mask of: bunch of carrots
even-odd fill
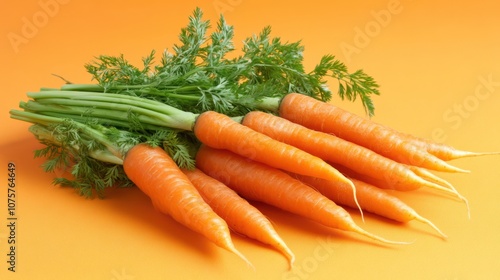
[[[449,194],[467,203],[466,199],[448,182],[437,176],[435,172],[468,172],[447,163],[452,159],[489,154],[462,151],[402,133],[332,105],[324,77],[328,76],[339,80],[339,96],[353,100],[360,97],[369,115],[374,113],[369,94],[378,94],[376,83],[361,70],[348,74],[346,67],[331,56],[325,56],[312,72],[306,73],[301,64],[302,47],[297,43],[285,43],[269,37],[269,28],[245,41],[244,55],[231,59],[224,57],[232,48],[232,28],[221,18],[209,41],[205,36],[209,21],[203,21],[201,11],[196,9],[187,27],[182,30],[180,40],[183,44],[174,46],[175,54],[164,53],[161,66],[151,67],[154,53],[144,59],[144,70],[133,67],[122,57],[101,56],[98,63],[87,65],[87,69],[99,83],[94,85],[68,83],[60,88],[28,93],[29,101],[20,103],[21,110],[10,110],[11,118],[33,123],[30,130],[45,147],[34,155],[47,157],[45,171],[69,167],[73,178],[56,178],[56,183],[75,187],[82,194],[89,196],[96,192],[101,196],[105,187],[136,186],[150,198],[155,208],[251,264],[235,247],[231,240],[231,230],[274,247],[284,255],[292,267],[295,257],[270,221],[251,202],[259,201],[307,218],[331,228],[353,232],[383,243],[402,244],[406,242],[392,241],[366,231],[355,223],[347,209],[352,208],[370,212],[403,223],[415,220],[429,224],[441,237],[447,238],[432,222],[421,216],[408,205],[384,189],[410,191],[425,187]]]

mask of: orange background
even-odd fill
[[[430,219],[450,236],[446,242],[436,236],[431,229],[417,222],[401,225],[369,215],[362,227],[390,239],[415,241],[412,245],[384,247],[356,235],[326,229],[313,223],[260,204],[259,208],[274,221],[277,230],[296,254],[296,269],[288,272],[286,260],[277,252],[240,236],[234,236],[235,244],[255,265],[256,271],[249,270],[242,261],[155,211],[145,196],[136,189],[112,190],[104,200],[86,200],[69,189],[51,186],[52,174],[45,174],[39,167],[42,161],[33,159],[32,151],[40,146],[27,130],[28,124],[9,119],[8,110],[15,107],[28,91],[60,86],[63,82],[50,74],[58,74],[75,83],[91,82],[82,66],[98,54],[124,54],[134,63],[154,49],[161,51],[177,42],[177,35],[196,6],[202,7],[206,17],[214,23],[220,11],[235,28],[237,46],[241,47],[241,40],[271,24],[274,34],[286,41],[301,40],[306,47],[304,54],[307,69],[311,69],[323,54],[334,54],[352,69],[362,68],[380,83],[382,95],[374,98],[376,109],[374,120],[406,132],[474,151],[500,151],[500,112],[500,24],[497,1],[413,1],[407,0],[349,1],[269,1],[229,0],[201,1],[186,0],[168,4],[164,1],[115,1],[49,0],[7,1],[3,0],[0,15],[2,22],[0,33],[2,93],[1,107],[0,220],[0,279],[340,279],[492,279],[500,276],[500,218],[499,156],[456,160],[456,166],[472,170],[472,174],[442,174],[470,201],[472,218],[468,220],[465,204],[427,190],[397,194],[421,214]],[[17,194],[17,272],[7,272],[7,164],[10,160],[16,164]],[[351,111],[364,114],[360,104],[335,101]],[[360,217],[353,211],[354,218],[361,224]]]

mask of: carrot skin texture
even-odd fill
[[[251,266],[250,262],[240,253],[236,249],[232,243],[229,229],[226,222],[216,214],[204,200],[182,171],[178,168],[176,164],[164,150],[159,147],[154,147],[144,144],[138,144],[130,149],[125,156],[123,167],[126,174],[135,185],[151,199],[153,204],[157,210],[172,217],[175,220],[192,230],[201,234],[206,237],[217,245],[227,250],[236,254]]]
[[[351,179],[357,188],[358,199],[361,206],[364,210],[401,223],[406,223],[412,220],[416,220],[427,224],[439,233],[441,237],[446,238],[447,236],[431,222],[427,219],[422,217],[412,208],[398,198],[388,193],[381,189],[356,179]],[[339,205],[344,205],[350,207],[356,207],[351,193],[348,187],[340,183],[335,183],[325,180],[299,175],[295,175],[296,178],[315,189]]]
[[[280,170],[242,157],[229,151],[211,148],[203,145],[198,152],[196,158],[198,167],[208,175],[219,180],[247,199],[263,202],[281,209],[307,218],[329,227],[357,233],[382,242],[401,244],[401,243],[387,240],[367,232],[356,225],[347,211],[313,189]]]
[[[198,169],[190,170],[182,169],[183,172],[193,184],[200,193],[203,198],[220,217],[224,219],[232,230],[248,237],[272,246],[282,253],[289,261],[290,269],[293,265],[295,256],[278,234],[269,220],[256,208],[223,183],[209,176]]]
[[[423,186],[431,187],[436,187],[434,183],[428,182],[415,174],[406,166],[376,153],[371,150],[330,134],[319,131],[313,130],[280,117],[270,114],[258,111],[254,111],[246,114],[243,119],[242,124],[279,141],[289,144],[319,157],[326,161],[344,166],[356,172],[381,180],[388,181],[394,189],[404,190],[421,188]]]
[[[439,171],[452,172],[467,172],[467,171],[453,166],[422,150],[404,139],[390,129],[359,116],[348,112],[337,107],[330,103],[319,101],[311,97],[300,94],[291,93],[285,96],[280,103],[279,111],[279,115],[291,121],[302,125],[311,129],[333,134],[348,141],[358,144],[396,161],[406,164],[422,167]]]
[[[226,149],[242,156],[268,165],[277,168],[304,175],[322,178],[329,180],[342,180],[351,184],[347,178],[321,159],[292,146],[282,143],[245,126],[222,114],[211,111],[208,111],[201,114],[197,119],[194,128],[194,132],[197,138],[204,144],[213,148],[220,149]]]

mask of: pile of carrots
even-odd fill
[[[410,191],[425,187],[451,195],[467,203],[466,199],[448,182],[436,175],[434,171],[445,172],[469,172],[447,163],[452,159],[490,154],[460,151],[444,144],[435,143],[405,134],[339,108],[332,104],[298,93],[290,93],[280,100],[277,114],[255,110],[237,119],[214,111],[206,111],[200,114],[176,111],[181,118],[173,122],[193,133],[200,145],[195,151],[195,168],[181,168],[164,148],[142,142],[122,149],[106,135],[67,115],[63,119],[48,111],[40,111],[24,106],[25,111],[11,110],[11,117],[53,129],[52,131],[40,127],[30,130],[44,143],[52,143],[69,150],[68,144],[63,144],[53,124],[64,124],[68,118],[81,130],[82,136],[102,144],[101,150],[89,151],[90,157],[122,166],[127,177],[150,198],[154,207],[192,230],[201,234],[217,245],[236,254],[251,266],[250,262],[235,247],[231,239],[231,230],[276,248],[285,256],[292,268],[295,256],[267,218],[250,202],[258,201],[304,217],[330,228],[353,232],[383,243],[394,244],[407,244],[403,242],[389,240],[364,230],[353,221],[347,208],[359,209],[362,219],[364,210],[398,222],[405,223],[414,220],[428,224],[444,239],[445,234],[432,223],[395,196],[384,190]],[[60,92],[57,96],[80,99],[80,94]],[[56,101],[71,107],[63,98]],[[39,98],[47,103],[49,98]],[[83,147],[71,147],[78,150]]]
[[[150,198],[155,208],[221,247],[236,254],[251,266],[250,261],[236,249],[231,239],[231,231],[235,232],[273,247],[284,255],[292,268],[295,258],[294,254],[279,235],[273,224],[252,202],[258,201],[306,218],[333,229],[348,231],[388,244],[406,244],[405,242],[389,240],[365,230],[354,222],[349,211],[359,210],[362,218],[365,211],[402,223],[416,220],[427,224],[443,238],[447,237],[438,227],[386,190],[410,191],[425,187],[450,195],[468,204],[467,200],[448,182],[436,175],[436,172],[469,172],[452,165],[447,162],[459,158],[492,154],[461,151],[444,144],[435,143],[403,133],[302,93],[288,93],[268,104],[265,110],[259,110],[258,105],[242,116],[236,117],[212,110],[197,113],[184,111],[151,99],[134,96],[80,89],[73,91],[48,90],[27,95],[34,100],[20,103],[23,110],[11,110],[11,118],[34,123],[36,127],[31,130],[41,142],[57,146],[54,152],[66,149],[87,154],[93,160],[106,162],[120,167],[128,179]],[[132,113],[145,129],[170,129],[175,132],[190,132],[197,142],[193,158],[195,165],[191,168],[179,165],[174,155],[160,145],[151,145],[143,141],[130,146],[119,145],[119,139],[87,125],[88,118],[107,125],[116,131],[127,131]],[[56,126],[69,123],[82,134],[60,138]]]
[[[180,169],[163,149],[140,144],[131,149],[126,155],[123,163],[126,174],[145,193],[149,196],[158,210],[168,214],[191,229],[204,235],[218,245],[244,258],[234,247],[230,240],[229,229],[272,246],[284,254],[292,266],[295,257],[274,229],[271,222],[248,201],[259,201],[307,218],[331,228],[355,232],[384,243],[401,244],[405,242],[390,241],[361,229],[353,220],[344,207],[357,208],[403,223],[415,220],[427,223],[446,239],[445,234],[429,221],[418,214],[409,206],[383,189],[406,191],[427,187],[448,193],[466,201],[450,184],[430,171],[467,172],[445,162],[451,159],[486,154],[460,151],[443,144],[430,143],[425,140],[403,134],[324,102],[299,94],[288,94],[280,104],[280,116],[258,111],[249,112],[240,123],[224,115],[211,111],[203,113],[198,117],[194,127],[195,134],[202,143],[196,155],[196,168],[192,170]]]

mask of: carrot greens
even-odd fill
[[[124,173],[122,165],[124,156],[130,148],[140,143],[146,143],[152,146],[160,146],[166,150],[179,165],[185,168],[194,168],[194,162],[191,155],[189,140],[178,134],[168,130],[159,130],[147,133],[140,133],[101,125],[89,119],[85,122],[79,122],[71,119],[44,115],[34,112],[10,110],[11,118],[33,123],[29,130],[45,147],[35,151],[35,157],[43,157],[47,159],[42,166],[45,172],[54,172],[58,170],[67,170],[72,178],[58,177],[54,178],[54,184],[72,187],[80,194],[86,197],[103,197],[106,188],[117,186],[128,187],[134,185]]]
[[[83,186],[89,181],[100,194],[105,187],[116,183],[108,174],[118,174],[117,178],[125,178],[123,172],[113,164],[120,163],[120,157],[112,159],[113,155],[94,139],[98,133],[113,145],[122,145],[125,141],[128,146],[142,142],[150,142],[164,147],[180,167],[190,169],[194,167],[194,159],[191,151],[199,144],[192,132],[196,117],[204,111],[215,111],[232,117],[236,119],[255,109],[277,112],[279,100],[288,93],[299,92],[327,102],[333,96],[327,85],[327,77],[338,80],[338,95],[349,100],[360,98],[368,114],[372,115],[374,111],[371,95],[378,94],[378,84],[361,70],[350,73],[345,65],[331,55],[324,56],[312,71],[306,72],[303,65],[304,48],[300,42],[284,42],[278,37],[271,37],[271,29],[268,25],[259,33],[244,39],[241,51],[237,53],[234,43],[234,28],[221,16],[211,34],[211,23],[204,19],[201,9],[196,9],[190,17],[187,26],[181,29],[178,44],[163,52],[158,63],[154,50],[142,59],[142,67],[133,66],[124,56],[99,55],[84,67],[98,84],[74,84],[59,76],[66,84],[57,89],[43,88],[38,92],[27,93],[30,100],[21,102],[19,107],[26,112],[17,111],[12,114],[14,118],[26,117],[26,113],[30,113],[29,122],[39,123],[41,118],[45,120],[43,124],[39,124],[31,131],[47,145],[46,150],[38,151],[36,156],[48,156],[46,171],[73,166],[71,174],[77,176],[74,182],[64,179],[56,179],[56,183],[74,186],[88,197],[90,186]],[[93,129],[96,133],[86,134],[79,131]],[[73,135],[73,139],[62,138],[64,134]],[[59,137],[59,141],[47,141],[55,136]],[[89,173],[92,178],[84,178],[83,173]]]
[[[226,23],[225,19],[221,16],[214,31],[209,35],[210,21],[201,19],[203,15],[200,9],[196,9],[191,17],[187,26],[181,30],[179,37],[180,44],[172,46],[173,54],[167,50],[163,52],[159,63],[155,65],[155,50],[143,58],[143,64],[141,68],[134,66],[122,55],[117,56],[101,55],[84,67],[99,85],[69,84],[61,88],[68,90],[114,92],[139,96],[157,100],[181,109],[197,113],[212,110],[232,116],[242,115],[251,110],[258,108],[263,98],[280,98],[291,92],[300,93],[325,101],[331,100],[332,93],[328,86],[328,79],[337,80],[337,93],[340,98],[353,101],[359,98],[362,102],[366,112],[370,116],[374,114],[374,106],[370,96],[379,94],[378,85],[373,78],[361,70],[349,72],[346,65],[331,55],[324,55],[313,69],[308,72],[304,69],[303,60],[304,46],[299,42],[284,42],[278,37],[271,37],[271,26],[264,27],[261,32],[244,39],[241,51],[237,53],[233,42],[234,28]]]

